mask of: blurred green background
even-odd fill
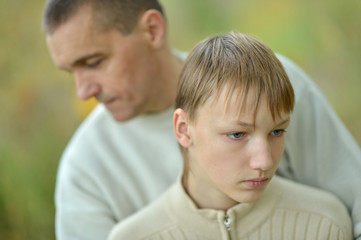
[[[53,197],[57,165],[62,152],[75,129],[95,104],[95,101],[81,102],[76,99],[74,83],[71,76],[57,70],[49,57],[40,25],[44,0],[0,0],[0,166],[0,239],[54,239],[54,208]],[[169,39],[172,46],[187,52],[200,40],[209,36],[234,30],[251,34],[267,44],[276,52],[286,55],[304,69],[321,88],[335,110],[358,142],[361,145],[361,27],[361,0],[321,0],[317,1],[273,0],[161,0],[167,12],[169,27]]]

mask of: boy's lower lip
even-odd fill
[[[266,186],[269,181],[268,177],[267,179],[257,180],[247,180],[242,182],[248,187],[251,188],[262,188]]]

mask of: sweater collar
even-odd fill
[[[174,221],[195,233],[203,235],[204,238],[211,239],[221,239],[226,233],[226,228],[224,224],[225,216],[229,217],[231,221],[231,227],[232,235],[236,235],[239,238],[259,227],[264,220],[271,214],[280,197],[280,192],[275,185],[276,179],[272,179],[262,196],[256,203],[240,203],[231,208],[226,211],[210,209],[199,209],[192,199],[187,194],[182,184],[181,177],[179,177],[177,184],[173,187],[169,193],[170,201],[169,199],[167,207],[169,214]]]

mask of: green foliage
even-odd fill
[[[12,239],[17,240],[30,239],[54,239],[54,192],[56,171],[61,154],[71,136],[82,119],[89,110],[89,104],[82,104],[75,99],[74,84],[70,76],[59,72],[50,59],[41,27],[41,18],[44,2],[39,0],[0,0],[0,101],[1,105],[0,130],[0,239]],[[360,104],[361,100],[361,69],[358,65],[361,61],[361,30],[359,26],[361,2],[357,0],[338,1],[334,0],[327,1],[249,0],[229,0],[225,1],[213,0],[185,0],[181,1],[161,0],[167,12],[170,32],[169,37],[172,46],[187,51],[199,41],[208,36],[235,30],[251,34],[267,44],[276,51],[289,57],[302,67],[321,87],[335,109],[360,144],[361,142]]]
[[[320,87],[335,110],[346,125],[359,144],[361,143],[361,109],[358,105],[361,101],[361,68],[359,67],[361,60],[361,30],[359,26],[361,19],[359,12],[361,8],[361,2],[357,0],[349,0],[343,1],[329,0],[313,1],[309,0],[301,1],[279,0],[270,1],[264,0],[244,0],[240,1],[234,0],[221,1],[215,0],[187,0],[179,1],[161,0],[167,10],[170,26],[169,38],[172,45],[182,50],[187,51],[194,46],[197,42],[206,37],[234,30],[249,34],[264,42],[277,52],[286,56],[302,67]]]

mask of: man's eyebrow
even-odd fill
[[[91,53],[93,54],[89,54],[82,57],[72,62],[70,66],[73,67],[83,62],[84,62],[89,59],[101,56],[103,54],[99,53]]]
[[[69,69],[68,67],[58,66],[58,69],[71,73],[73,68],[83,62],[84,62],[89,59],[102,56],[102,54],[100,53],[91,53],[93,54],[89,54],[82,57],[78,59],[77,59],[71,63]]]

